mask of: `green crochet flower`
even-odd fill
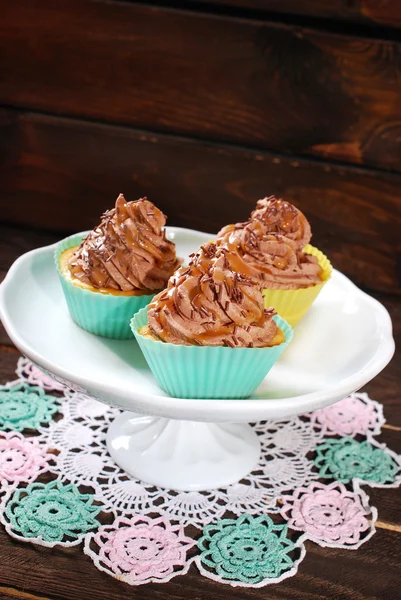
[[[320,477],[334,479],[340,482],[346,483],[356,478],[375,483],[381,484],[394,482],[398,470],[398,466],[392,456],[380,448],[376,448],[367,441],[358,442],[351,438],[337,439],[327,440],[316,448],[317,454],[315,460],[315,465],[319,470]]]
[[[37,429],[43,424],[50,422],[54,414],[58,409],[57,399],[51,396],[45,394],[44,390],[40,387],[22,383],[11,386],[0,386],[0,430],[12,430],[21,432],[26,429]]]
[[[64,541],[68,545],[81,542],[80,537],[88,531],[98,527],[99,523],[95,518],[101,508],[93,505],[93,495],[80,493],[76,486],[55,480],[47,484],[34,483],[23,489],[17,489],[7,504],[5,513],[9,521],[8,528],[12,533],[16,533],[25,538],[39,538],[51,546]]]
[[[222,578],[240,582],[256,584],[266,579],[278,578],[282,573],[289,570],[293,567],[294,561],[289,555],[295,548],[295,544],[287,538],[287,525],[277,525],[266,515],[255,517],[245,514],[237,519],[222,519],[215,524],[207,525],[203,531],[203,536],[198,541],[198,546],[201,551],[200,559],[202,563],[214,571]]]

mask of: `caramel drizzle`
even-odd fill
[[[149,306],[149,323],[152,333],[164,341],[169,341],[171,332],[188,344],[207,345],[213,340],[222,340],[222,344],[233,347],[246,346],[252,347],[256,341],[258,346],[269,344],[267,339],[263,345],[258,338],[247,342],[241,334],[251,332],[266,336],[266,322],[270,320],[271,340],[278,331],[272,318],[275,313],[273,309],[265,310],[259,285],[249,277],[232,271],[228,253],[225,249],[217,248],[215,244],[207,244],[201,248],[197,254],[193,255],[189,267],[180,269],[170,281],[167,289],[158,295]],[[196,329],[203,328],[202,332],[190,333],[192,328],[188,327],[188,336],[178,331],[178,325],[173,318],[176,314],[182,322],[194,321],[197,325]],[[181,308],[185,297],[188,301],[191,313],[185,314]],[[170,331],[175,327],[177,331]]]
[[[138,290],[156,290],[162,288],[179,264],[176,257],[175,244],[167,240],[163,229],[166,219],[162,212],[145,198],[132,202],[126,202],[124,196],[120,193],[114,208],[104,213],[100,224],[83,241],[68,265],[73,276],[97,288],[119,289],[123,291]]]
[[[315,258],[307,255],[297,248],[294,241],[281,235],[266,233],[261,223],[257,220],[226,226],[219,234],[217,243],[228,250],[228,258],[232,269],[249,277],[258,279],[264,282],[274,280],[279,283],[293,282],[299,285],[311,285],[320,282],[320,275],[322,271]],[[272,249],[279,244],[279,255]],[[313,264],[316,268],[306,271],[306,267]]]

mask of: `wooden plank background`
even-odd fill
[[[43,111],[125,124],[157,131],[166,131],[213,140],[251,145],[285,153],[313,156],[401,171],[401,114],[400,89],[401,43],[348,36],[284,24],[175,10],[132,3],[101,0],[20,0],[8,5],[0,21],[0,104],[34,108]]]
[[[96,569],[89,558],[83,555],[80,547],[49,549],[15,542],[0,527],[0,559],[9,569],[0,571],[0,598],[26,600],[181,600],[226,600],[228,595],[233,600],[251,600],[266,598],[270,600],[375,600],[398,600],[399,585],[398,580],[400,565],[398,560],[400,533],[379,529],[374,538],[357,551],[318,548],[314,543],[306,542],[307,553],[297,576],[262,590],[247,588],[228,588],[198,576],[193,565],[188,575],[173,579],[169,584],[149,584],[135,588],[130,588]],[[397,495],[397,490],[387,490],[387,494]]]
[[[327,18],[347,21],[359,24],[378,24],[393,27],[401,26],[401,5],[399,0],[213,0],[213,3],[229,7],[234,6],[247,9],[258,9],[262,11],[284,14],[301,15],[317,18]],[[191,0],[196,4],[210,5],[210,0]]]
[[[113,204],[115,197],[122,191],[130,200],[147,194],[170,218],[169,223],[214,232],[225,223],[246,220],[258,198],[272,192],[283,195],[301,207],[309,216],[314,233],[313,242],[329,254],[334,264],[358,283],[370,289],[401,292],[401,280],[398,264],[399,233],[401,226],[401,207],[398,196],[401,185],[401,175],[369,172],[308,160],[296,160],[259,151],[183,139],[167,135],[158,135],[112,126],[9,110],[0,112],[0,175],[9,221],[43,228],[74,231],[93,227],[101,213]]]
[[[131,199],[147,195],[164,209],[173,224],[213,231],[228,222],[246,219],[258,197],[273,193],[287,197],[305,211],[313,224],[314,242],[329,254],[335,264],[358,284],[370,289],[401,294],[401,277],[399,232],[401,225],[401,40],[394,32],[401,2],[328,0],[265,0],[177,1],[173,6],[101,0],[22,0],[8,4],[0,22],[0,189],[1,221],[63,232],[90,228],[121,190]],[[362,20],[373,12],[394,16],[392,34],[383,40],[383,28],[348,29],[345,36],[338,19]],[[293,24],[268,16],[276,9],[293,14]],[[328,17],[336,17],[335,32],[327,30]],[[305,16],[302,26],[295,25],[298,13]],[[251,12],[263,4],[269,13]],[[230,14],[220,10],[223,3]]]

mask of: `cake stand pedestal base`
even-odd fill
[[[110,426],[107,437],[108,450],[115,462],[130,475],[145,482],[170,489],[185,491],[199,491],[227,486],[238,481],[249,473],[258,463],[260,451],[260,443],[254,430],[247,424],[221,424],[174,420],[160,417],[142,416],[128,412],[119,415]]]

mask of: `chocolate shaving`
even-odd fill
[[[217,248],[216,244],[210,242],[202,246],[201,249],[203,253],[207,258],[211,259],[215,256]]]
[[[239,288],[234,288],[232,291],[232,298],[233,302],[238,303],[240,303],[243,299],[243,294],[241,289]]]

